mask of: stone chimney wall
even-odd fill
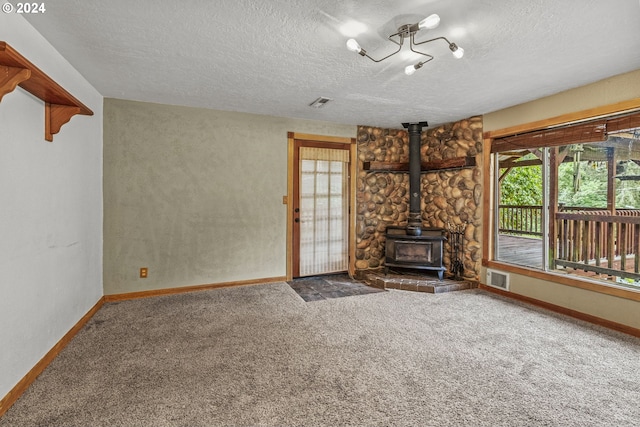
[[[463,157],[476,157],[476,166],[453,170],[437,170],[421,173],[421,210],[424,227],[447,228],[448,224],[455,225],[466,224],[464,243],[464,279],[478,280],[480,272],[482,228],[482,117],[473,117],[461,121],[423,130],[421,138],[421,162],[428,162]],[[388,225],[406,225],[409,212],[409,172],[371,172],[363,170],[363,163],[372,161],[383,162],[408,162],[409,138],[406,130],[359,126],[357,138],[358,152],[356,243],[356,270],[363,270],[384,267],[385,230]],[[451,263],[451,248],[447,241],[444,248],[444,264],[449,270]]]

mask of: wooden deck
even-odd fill
[[[504,234],[499,234],[499,251],[496,257],[497,260],[523,266],[541,269],[543,268],[543,261],[542,257],[543,247],[543,240],[530,237],[515,236]],[[612,278],[605,274],[599,274],[593,271],[587,271],[579,269],[559,267],[557,270],[576,275],[606,280],[611,280]],[[635,267],[633,258],[629,256],[626,260],[625,272],[633,272]],[[620,257],[616,257],[612,264],[611,268],[619,270],[621,267],[621,262]],[[603,267],[608,267],[606,258],[601,261]]]
[[[543,265],[542,253],[543,251],[543,240],[539,238],[514,236],[505,234],[499,234],[499,250],[496,257],[497,260],[525,266],[542,269]]]

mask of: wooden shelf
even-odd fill
[[[467,167],[472,167],[476,166],[476,157],[458,157],[456,158],[427,162],[421,162],[421,172],[427,172],[437,170],[457,169]],[[374,172],[374,171],[383,172],[409,172],[409,162],[363,162],[363,170]]]
[[[59,132],[61,127],[77,114],[88,115],[93,115],[92,111],[63,88],[47,75],[10,46],[6,42],[0,41],[0,102],[3,96],[15,90],[17,85],[43,101],[45,106],[45,139],[53,142],[53,135]]]

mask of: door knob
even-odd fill
[[[300,221],[300,219],[299,218],[295,218],[294,222],[295,221],[297,223],[301,222]]]

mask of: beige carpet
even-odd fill
[[[640,340],[496,297],[478,290],[434,294],[394,291],[305,303],[286,283],[276,283],[130,301],[105,305],[0,421],[0,426],[214,426],[219,425],[274,426],[298,425],[463,426],[636,426],[640,424]]]

